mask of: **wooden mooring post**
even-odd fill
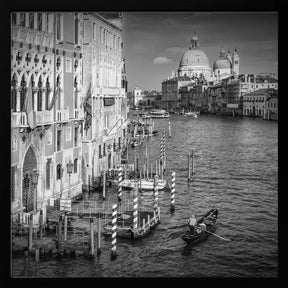
[[[28,245],[28,249],[29,253],[32,253],[33,239],[33,212],[30,213],[29,226],[29,232]]]
[[[67,213],[67,211],[64,216],[64,241],[67,241],[67,223],[68,225],[67,221],[68,222],[67,216],[68,218]]]
[[[171,191],[171,212],[174,212],[175,208],[175,174],[176,174],[173,170],[172,174],[172,178]]]
[[[40,212],[39,223],[39,230],[40,228],[39,235],[41,241],[42,239],[43,227],[42,222],[43,224],[43,211],[41,208]]]
[[[190,151],[188,154],[188,181],[192,180],[191,179],[191,167],[190,160],[191,156],[190,158]]]
[[[93,259],[94,255],[94,218],[90,218],[90,257],[92,257]]]
[[[97,233],[98,231],[97,235],[98,239],[97,240],[97,255],[100,255],[101,253],[101,216],[99,211],[98,222],[98,227],[97,231],[98,229]]]
[[[62,215],[59,215],[58,226],[58,241],[57,250],[59,254],[61,251],[62,245],[61,241],[62,243]]]
[[[113,204],[112,209],[112,236],[111,234],[112,240],[111,256],[111,260],[117,259],[116,258],[116,252],[117,246],[116,248],[117,236],[117,204]]]

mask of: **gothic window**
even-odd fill
[[[62,132],[61,134],[62,131],[61,130],[57,130],[57,151],[61,151],[61,136]]]
[[[25,27],[26,17],[26,13],[20,13],[20,26],[21,26]]]
[[[118,140],[118,146],[120,150],[121,147],[121,137],[119,137]]]
[[[75,91],[74,100],[74,108],[77,109],[78,107],[78,99],[77,84],[77,77],[75,77],[74,82],[74,86],[75,90],[73,91]]]
[[[30,29],[34,29],[34,13],[29,13],[29,27]]]
[[[47,78],[46,85],[46,101],[45,105],[47,111],[48,109],[50,97],[50,94],[52,90],[50,86],[49,78]]]
[[[79,131],[78,127],[75,127],[74,130],[74,146],[78,146],[78,129]]]
[[[37,21],[37,28],[38,30],[42,31],[42,13],[38,13],[37,16],[38,14]]]
[[[101,147],[101,145],[99,145],[99,159],[102,158]]]
[[[106,156],[106,144],[104,142],[103,147],[103,156]]]
[[[26,82],[24,76],[22,76],[22,78],[20,86],[20,111],[23,112],[24,112],[25,106],[25,100],[27,91]]]
[[[46,164],[46,189],[50,189],[50,179],[51,175],[50,177],[51,165],[51,160],[53,159],[49,158],[48,157]]]
[[[78,160],[77,157],[74,161],[74,173],[77,173]]]
[[[62,178],[62,165],[60,164],[59,163],[56,167],[56,179],[59,180]]]
[[[37,94],[37,111],[42,111],[42,80],[40,76],[38,84],[38,89],[39,87]]]
[[[104,28],[100,27],[100,42],[103,43],[103,29]]]
[[[17,94],[16,87],[17,83],[16,76],[15,73],[12,78],[11,85],[12,86],[11,93],[11,108],[13,112],[16,112],[17,110]]]

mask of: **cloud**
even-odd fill
[[[153,61],[153,64],[170,64],[174,62],[172,60],[165,57],[159,56],[160,57],[156,57]]]

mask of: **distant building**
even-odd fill
[[[227,54],[225,54],[225,50],[222,48],[220,52],[219,59],[216,60],[213,65],[213,71],[214,75],[218,81],[223,79],[232,75],[238,75],[239,73],[239,57],[236,47],[233,53],[233,55],[231,55],[229,49]]]
[[[243,95],[243,115],[248,116],[255,116],[270,119],[276,116],[278,120],[278,90],[277,90],[273,88],[268,88],[270,89],[259,89],[249,93]]]
[[[136,87],[132,90],[133,100],[133,104],[134,106],[138,106],[142,100],[144,95],[143,94],[141,89],[136,85]]]

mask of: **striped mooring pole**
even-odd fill
[[[118,171],[118,201],[121,202],[122,192],[122,188],[121,184],[122,180],[122,167],[120,167]]]
[[[133,194],[133,232],[132,236],[137,230],[138,226],[138,187],[137,185],[135,189],[134,187]]]
[[[113,204],[112,209],[112,236],[111,234],[112,240],[111,257],[111,258],[113,261],[116,257],[116,246],[117,238],[116,240],[117,234],[117,204]]]
[[[171,138],[171,124],[169,120],[169,138]]]
[[[171,191],[171,212],[174,212],[175,208],[175,174],[176,174],[173,170],[172,174],[172,178]]]
[[[164,131],[163,138],[163,150],[164,164],[164,172],[166,168],[166,148],[165,137],[165,133]]]
[[[153,209],[156,214],[158,210],[158,185],[157,187],[158,181],[158,177],[159,176],[155,175],[154,180],[154,186],[153,184],[154,192],[153,190],[154,194],[153,192],[154,196],[154,209]]]

